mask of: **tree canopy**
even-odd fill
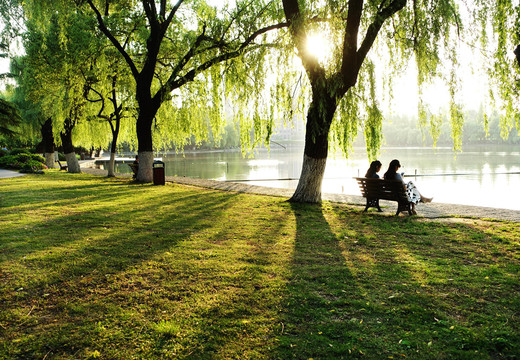
[[[20,124],[21,120],[20,116],[17,110],[12,103],[6,101],[0,98],[0,135],[7,136],[13,136],[17,134],[13,129]]]
[[[167,134],[174,143],[182,143],[194,133],[199,140],[207,138],[206,117],[210,118],[214,135],[219,136],[224,123],[219,91],[223,85],[222,66],[228,67],[230,59],[242,57],[265,46],[263,40],[267,32],[287,25],[273,21],[278,17],[275,2],[252,1],[246,2],[237,2],[236,6],[213,7],[202,1],[104,1],[86,0],[73,3],[66,1],[26,1],[22,3],[28,17],[44,28],[57,13],[59,24],[65,27],[70,21],[72,14],[81,13],[96,21],[99,30],[126,63],[135,85],[133,95],[136,105],[136,127],[141,163],[138,180],[151,180],[151,165],[153,145],[152,126],[161,128],[162,134]],[[227,76],[225,82],[233,88],[236,78]]]
[[[13,128],[19,125],[21,121],[20,115],[17,110],[12,103],[0,98],[0,136],[12,136],[16,134]],[[7,46],[0,43],[0,57],[6,57],[7,53],[1,51],[3,50],[7,50]],[[4,74],[0,74],[0,79]]]
[[[243,147],[262,144],[272,133],[274,120],[282,119],[286,122],[306,111],[306,143],[303,169],[296,201],[320,201],[320,187],[329,147],[338,146],[348,155],[359,129],[363,132],[370,159],[376,158],[383,139],[383,108],[405,94],[392,92],[393,84],[406,67],[416,68],[419,99],[417,110],[420,127],[428,129],[435,143],[448,118],[454,149],[460,151],[464,118],[459,71],[473,63],[485,68],[490,80],[489,106],[483,108],[484,128],[489,129],[488,115],[496,106],[501,112],[500,125],[504,139],[515,126],[519,130],[518,80],[520,68],[511,54],[519,42],[519,8],[510,0],[357,0],[343,1],[263,0],[229,1],[216,7],[203,0],[152,1],[106,0],[51,1],[47,0],[9,0],[10,5],[22,9],[25,21],[27,53],[34,43],[55,39],[53,49],[47,45],[40,47],[57,66],[67,71],[49,72],[47,76],[61,77],[63,81],[47,98],[41,98],[43,108],[57,118],[67,117],[67,107],[55,108],[44,106],[69,103],[89,85],[89,78],[104,91],[92,89],[94,93],[107,92],[116,67],[121,86],[116,90],[129,114],[134,116],[139,152],[144,154],[144,165],[139,180],[150,181],[152,151],[162,145],[181,147],[192,139],[206,141],[210,133],[218,139],[228,117],[238,124]],[[433,79],[441,79],[446,84],[449,97],[446,117],[428,108],[428,100],[423,90]],[[325,57],[319,57],[309,49],[308,40],[315,36],[331,44]],[[77,97],[82,106],[80,119],[95,115],[100,109]],[[94,56],[99,48],[104,49],[104,57]],[[44,75],[34,73],[35,82]],[[88,128],[96,128],[92,121]]]
[[[422,93],[424,85],[436,78],[441,78],[446,83],[450,97],[448,108],[454,150],[460,150],[464,117],[463,107],[460,100],[460,80],[458,73],[461,66],[467,66],[471,59],[465,58],[466,63],[461,65],[464,45],[480,47],[487,57],[487,63],[492,64],[488,71],[493,81],[504,112],[503,129],[508,132],[514,124],[511,118],[518,101],[513,81],[504,74],[512,74],[512,58],[506,54],[514,49],[513,43],[519,40],[510,36],[519,32],[506,14],[512,14],[512,1],[496,1],[408,0],[304,2],[293,0],[283,0],[285,15],[291,26],[292,39],[309,79],[312,96],[307,115],[307,129],[303,171],[292,201],[320,201],[322,180],[330,140],[335,140],[347,155],[359,127],[363,128],[370,159],[376,158],[382,139],[381,93],[390,97],[407,95],[392,93],[392,82],[401,69],[411,60],[415,62],[419,95],[418,112],[420,125],[429,127],[435,142],[438,137],[443,118],[429,111]],[[328,33],[332,44],[332,55],[328,62],[321,62],[306,47],[306,42],[312,32]]]

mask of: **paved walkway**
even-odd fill
[[[435,219],[450,217],[471,217],[487,219],[505,220],[516,222],[520,222],[520,211],[483,207],[438,203],[433,202],[428,204],[417,204],[417,211],[420,217]],[[240,183],[224,182],[212,180],[190,178],[184,177],[166,177],[166,181],[175,183],[217,189],[225,191],[231,191],[283,197],[288,198],[292,196],[294,190],[265,187]],[[365,199],[361,196],[340,194],[331,194],[323,193],[321,199],[336,202],[340,202],[355,206],[364,207],[366,203]],[[394,215],[397,208],[397,203],[382,200],[380,203],[384,210],[383,214],[390,215]],[[85,167],[81,170],[86,173],[103,176],[108,175],[106,170],[90,168]],[[124,177],[130,177],[132,174],[117,174],[117,176]]]
[[[21,173],[17,171],[13,171],[4,169],[0,169],[0,178],[5,178],[16,177],[26,175],[23,173]]]

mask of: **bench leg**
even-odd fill
[[[379,203],[379,199],[369,198],[367,198],[366,201],[366,206],[364,210],[365,213],[370,207],[374,207],[378,209],[378,212],[382,212],[382,210],[380,207]]]
[[[398,202],[398,207],[395,216],[398,216],[400,212],[405,212],[406,210],[411,217],[412,214],[411,207],[411,203],[407,202]]]
[[[367,211],[370,207],[370,199],[367,198],[366,201],[366,205],[364,211],[364,212],[368,212]]]

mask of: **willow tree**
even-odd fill
[[[56,140],[62,144],[69,172],[81,172],[73,144],[87,148],[107,146],[110,142],[116,147],[120,126],[120,121],[124,114],[124,108],[118,99],[128,97],[118,96],[126,90],[119,85],[127,83],[123,76],[123,81],[116,80],[121,73],[114,53],[100,37],[96,29],[96,20],[79,12],[69,11],[76,9],[68,7],[68,11],[57,12],[47,8],[47,13],[39,13],[37,17],[27,13],[27,30],[25,36],[26,60],[26,73],[20,85],[25,87],[29,96],[34,102],[39,103],[46,118],[52,119],[52,127]],[[112,153],[111,166],[113,176],[114,157]],[[110,137],[109,126],[112,126],[112,137]]]
[[[132,134],[124,125],[121,131],[120,121],[126,114],[128,106],[132,104],[125,87],[128,83],[126,74],[122,74],[120,63],[116,51],[99,38],[103,36],[97,31],[95,19],[78,11],[75,3],[58,1],[51,4],[42,2],[24,2],[17,0],[10,0],[0,7],[0,15],[4,22],[10,24],[1,32],[2,38],[14,43],[17,38],[23,38],[26,55],[20,62],[20,70],[16,75],[18,102],[25,104],[25,99],[32,101],[34,106],[25,106],[24,118],[35,118],[35,109],[39,109],[38,123],[41,130],[47,163],[51,168],[54,164],[54,139],[63,146],[66,158],[71,163],[68,167],[70,171],[80,171],[72,143],[87,148],[102,148],[111,143],[111,160],[109,164],[109,175],[114,173],[114,153],[120,133],[124,132],[123,140],[131,140]],[[127,102],[124,107],[121,102]]]
[[[363,129],[369,156],[372,160],[377,154],[382,142],[382,113],[377,89],[383,84],[391,99],[392,78],[399,74],[399,68],[411,60],[416,60],[419,99],[418,107],[419,123],[424,127],[430,127],[432,137],[438,137],[441,117],[429,112],[422,94],[423,86],[436,77],[444,80],[450,95],[449,112],[454,149],[460,150],[461,144],[463,113],[458,94],[460,79],[456,76],[459,66],[458,53],[462,38],[473,45],[483,37],[490,38],[486,33],[490,28],[500,37],[495,53],[490,52],[489,56],[498,60],[492,72],[506,74],[505,70],[497,71],[507,63],[504,54],[507,48],[500,40],[509,36],[508,31],[514,23],[512,18],[507,19],[506,13],[512,14],[511,0],[502,0],[497,2],[484,0],[465,2],[453,0],[359,0],[319,2],[292,0],[282,0],[285,16],[290,25],[292,41],[310,82],[311,97],[306,117],[306,131],[303,167],[297,188],[291,200],[297,202],[319,202],[321,198],[321,184],[331,141],[339,144],[343,151],[348,154],[359,128]],[[327,36],[333,45],[328,61],[321,61],[307,47],[307,38],[317,33]],[[501,95],[509,103],[511,98],[502,87]],[[498,80],[498,88],[508,81],[503,78]]]
[[[120,65],[116,57],[111,59],[107,59],[104,66],[111,66],[111,70],[103,74],[102,69],[97,68],[98,72],[98,76],[89,77],[87,83],[86,100],[97,107],[97,111],[92,115],[88,117],[88,124],[85,128],[86,131],[94,132],[99,131],[96,122],[101,122],[109,125],[111,135],[110,142],[110,156],[108,164],[108,170],[107,177],[115,177],[115,159],[122,127],[124,129],[127,124],[124,118],[131,117],[131,111],[129,108],[133,103],[133,99],[128,94],[128,83],[127,78],[122,75]],[[124,140],[130,141],[134,136],[127,132]],[[84,138],[94,139],[95,138],[99,139],[99,134],[97,137],[92,135]],[[89,145],[95,146],[94,142]]]
[[[21,143],[33,144],[38,142],[41,135],[42,139],[43,151],[45,154],[46,160],[46,164],[49,168],[54,166],[54,143],[52,131],[52,123],[46,120],[42,117],[41,110],[38,104],[30,101],[26,91],[32,88],[34,84],[32,79],[24,78],[26,65],[24,62],[24,58],[17,55],[20,51],[20,46],[21,34],[25,31],[23,11],[18,0],[5,0],[0,5],[0,22],[3,26],[0,33],[0,48],[6,52],[1,54],[0,57],[10,58],[10,68],[8,73],[0,74],[0,81],[10,79],[6,87],[12,102],[19,111],[19,120],[17,123],[17,128],[16,139]],[[30,81],[27,86],[21,85],[26,81]]]
[[[490,81],[490,100],[495,103],[502,111],[499,124],[502,139],[507,139],[510,133],[515,127],[520,135],[520,12],[520,3],[515,0],[500,0],[496,1],[483,1],[474,11],[479,21],[479,35],[480,45],[486,56],[486,68]],[[486,130],[488,125],[486,121]]]
[[[333,121],[337,108],[342,107],[338,119],[342,126],[343,135],[341,139],[346,148],[357,132],[357,124],[359,113],[358,101],[353,90],[362,72],[373,86],[375,81],[373,67],[367,56],[385,26],[396,35],[405,33],[401,26],[405,23],[404,18],[410,17],[412,21],[415,15],[405,12],[407,0],[396,0],[370,1],[356,0],[331,2],[321,5],[295,0],[282,0],[285,16],[290,25],[290,32],[309,81],[312,94],[307,116],[304,154],[302,171],[297,188],[290,201],[299,202],[321,202],[321,186],[329,149],[329,138]],[[327,64],[321,63],[307,46],[306,42],[312,32],[326,32],[330,34],[334,44],[333,55]],[[382,116],[374,100],[366,115],[365,132],[369,148],[376,148],[380,145]],[[395,16],[399,11],[407,14],[400,17]],[[417,27],[416,38],[421,36]],[[453,14],[447,20],[452,21]]]
[[[25,91],[31,101],[39,105],[46,119],[51,118],[55,140],[62,145],[68,167],[69,172],[77,173],[81,172],[73,144],[73,134],[75,126],[82,119],[86,101],[84,97],[85,80],[81,72],[89,61],[88,52],[78,50],[89,48],[88,44],[82,43],[72,35],[81,18],[77,17],[67,25],[67,29],[64,31],[57,16],[53,16],[44,28],[31,21],[26,22],[27,30],[24,43],[26,54],[24,61],[24,80],[20,85],[25,87]]]
[[[169,111],[176,111],[174,105],[179,105],[172,96],[183,87],[196,80],[197,76],[216,65],[241,56],[249,50],[255,49],[259,45],[255,41],[268,31],[286,26],[286,24],[271,21],[279,14],[272,10],[274,4],[261,1],[240,2],[236,7],[218,9],[209,5],[204,1],[191,1],[179,0],[175,2],[144,0],[133,2],[124,1],[86,0],[81,2],[88,7],[96,17],[99,28],[126,61],[135,82],[135,97],[138,107],[136,126],[140,164],[137,179],[141,181],[152,181],[153,145],[152,126],[161,106],[169,107]],[[183,123],[190,127],[196,128],[199,120],[189,114],[190,110],[182,106],[182,112],[194,121]],[[127,42],[131,45],[128,49],[124,47]]]
[[[135,128],[132,121],[135,117],[135,98],[132,91],[133,85],[127,67],[115,48],[110,45],[109,40],[104,38],[94,27],[81,31],[87,37],[94,37],[99,39],[91,42],[99,44],[92,48],[91,61],[88,67],[82,71],[85,82],[85,89],[84,94],[88,104],[86,108],[85,117],[77,129],[78,144],[89,148],[102,148],[109,147],[110,155],[108,166],[108,177],[115,177],[115,159],[120,140],[132,146],[135,141]]]

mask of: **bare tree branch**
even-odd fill
[[[107,27],[100,12],[93,3],[92,0],[87,0],[87,2],[95,13],[98,21],[98,25],[100,29],[114,45],[124,58],[129,66],[133,76],[136,80],[139,76],[139,72],[136,67],[133,61],[129,55],[124,49],[122,45],[119,42],[113,35]]]
[[[389,5],[382,10],[377,13],[373,21],[368,28],[364,39],[358,51],[358,64],[362,64],[368,52],[372,46],[383,24],[386,20],[392,16],[397,12],[405,7],[407,0],[393,0]]]
[[[178,1],[174,6],[170,12],[167,19],[165,19],[165,23],[169,25],[173,19],[174,16],[177,11],[181,5],[184,1],[185,0],[178,0]]]
[[[341,72],[345,73],[348,69],[354,67],[357,61],[357,46],[359,27],[363,9],[363,0],[351,0],[349,2],[347,19],[345,33],[344,37],[342,65]]]
[[[175,89],[180,87],[185,84],[194,80],[197,75],[205,70],[218,63],[223,62],[241,55],[246,47],[256,38],[261,35],[272,30],[284,28],[290,25],[287,23],[281,23],[273,25],[257,30],[252,34],[242,43],[238,49],[217,56],[212,59],[205,62],[196,68],[191,70],[178,80],[173,75],[169,78],[164,87],[159,90],[154,97],[154,99],[159,98],[161,99]]]

